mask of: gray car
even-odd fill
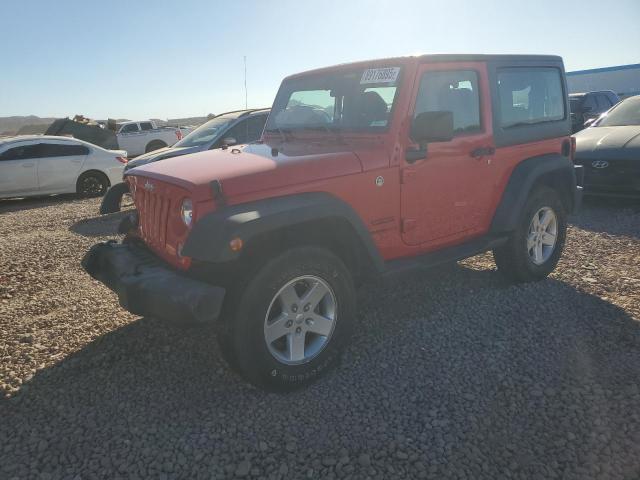
[[[614,196],[640,197],[640,96],[628,98],[619,103],[594,122],[587,128],[574,135],[576,142],[575,164],[584,165],[584,186],[586,194]]]
[[[169,158],[237,144],[251,143],[260,139],[269,113],[269,109],[254,109],[229,112],[217,116],[203,124],[172,146],[159,149],[139,156],[127,163],[124,170],[125,173],[132,168]],[[128,193],[128,185],[122,182],[112,186],[104,196],[100,209],[101,214],[113,213],[120,210],[123,195]]]

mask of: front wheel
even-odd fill
[[[160,140],[154,140],[147,144],[147,145],[145,149],[145,153],[149,153],[156,150],[167,147],[166,143]]]
[[[528,282],[542,279],[548,276],[555,268],[560,258],[565,244],[567,224],[566,215],[561,199],[556,191],[547,187],[540,187],[530,196],[525,205],[523,214],[517,227],[506,244],[493,250],[493,254],[498,270],[515,282]]]
[[[250,382],[262,388],[279,391],[291,390],[313,381],[337,361],[341,350],[349,336],[355,312],[355,292],[351,275],[341,260],[329,251],[314,247],[292,249],[267,262],[250,280],[238,297],[234,313],[228,320],[228,335],[219,336],[222,351],[229,362]]]

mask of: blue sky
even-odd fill
[[[249,107],[270,106],[283,76],[308,69],[362,59],[421,53],[546,53],[563,55],[567,71],[640,62],[640,0],[585,0],[489,1],[460,0],[314,1],[251,1],[161,0],[147,1],[3,0],[0,34],[0,116],[15,115],[64,116],[82,113],[90,117],[167,118],[215,113],[244,107],[243,56],[247,55]]]

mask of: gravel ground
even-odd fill
[[[79,260],[91,243],[111,237],[120,214],[95,219],[98,201],[65,199],[0,202],[0,478],[275,478],[640,479],[640,204],[591,202],[572,222],[564,259],[550,279],[536,284],[510,287],[497,273],[489,254],[427,272],[376,282],[361,291],[358,329],[340,367],[306,390],[284,395],[268,394],[250,387],[223,366],[211,328],[190,328],[149,318],[139,319],[122,311],[109,291],[80,271]]]

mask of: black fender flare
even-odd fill
[[[217,263],[225,262],[237,259],[241,253],[230,250],[229,243],[233,238],[240,238],[245,244],[253,238],[270,232],[293,226],[318,220],[339,219],[346,220],[352,228],[363,249],[366,258],[378,272],[384,271],[384,262],[366,226],[360,217],[350,205],[327,192],[309,192],[265,199],[224,207],[208,214],[197,220],[182,249],[183,255],[202,261]]]
[[[559,190],[562,200],[568,212],[572,212],[578,207],[576,199],[576,174],[573,162],[569,158],[559,154],[547,154],[529,158],[519,163],[513,170],[491,223],[490,232],[496,234],[513,231],[517,227],[520,216],[528,197],[536,184],[543,182],[550,185]]]

